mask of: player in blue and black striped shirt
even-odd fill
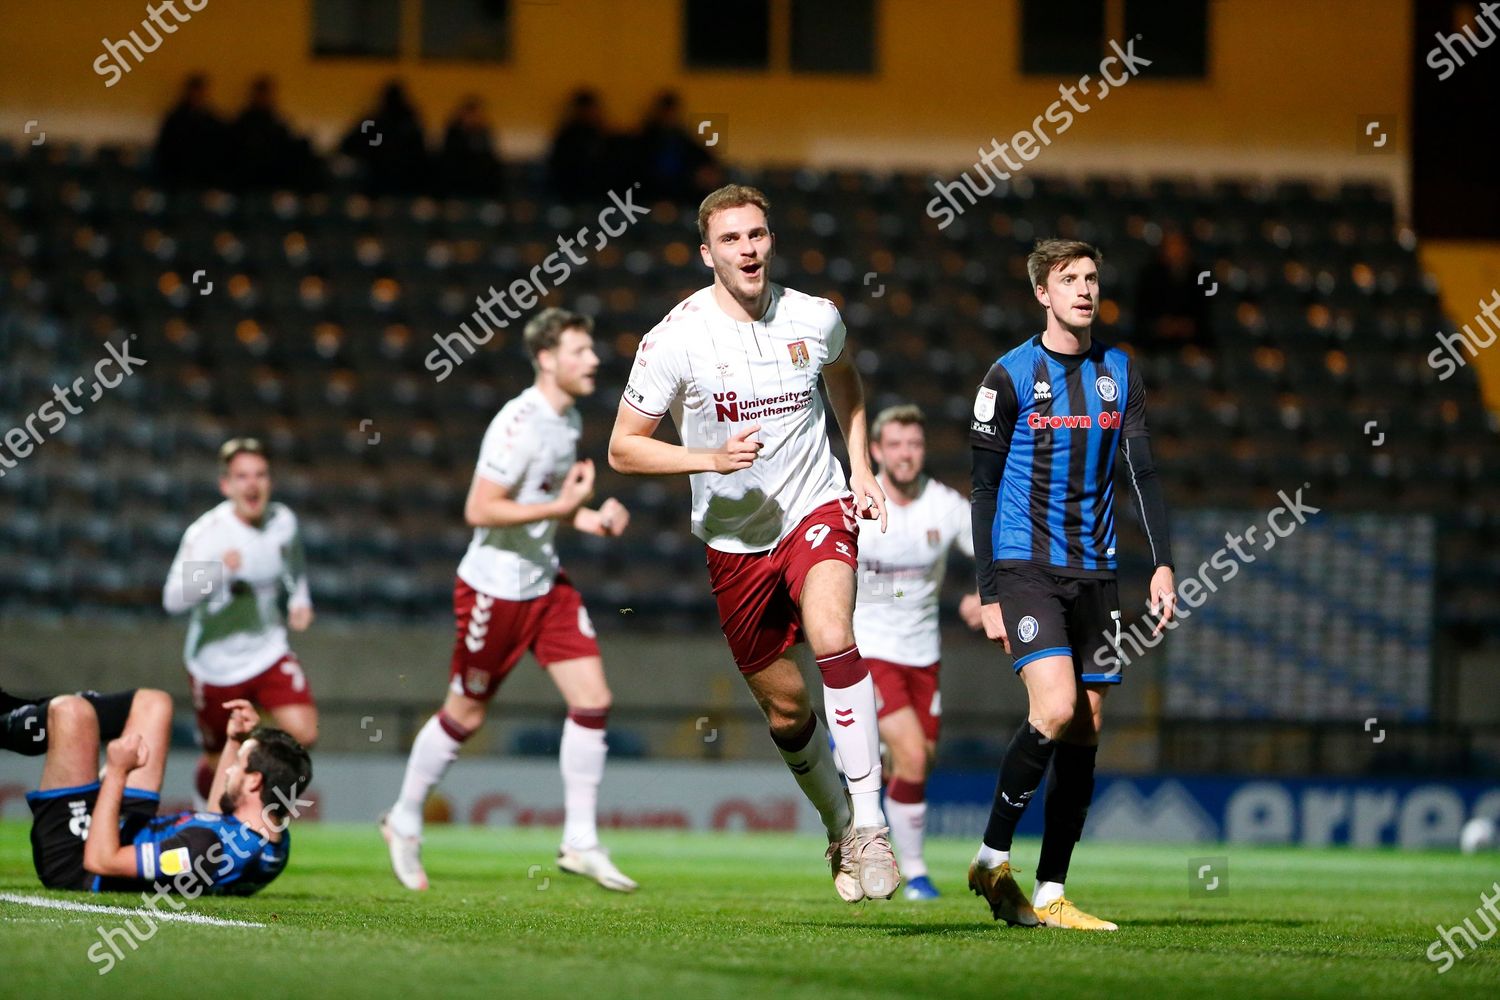
[[[31,837],[35,870],[45,887],[89,891],[140,891],[150,907],[169,894],[196,898],[201,894],[251,895],[276,878],[285,869],[290,853],[289,821],[313,803],[298,798],[312,780],[309,754],[285,731],[261,725],[249,701],[228,701],[225,744],[210,797],[221,811],[157,814],[172,720],[172,699],[164,691],[141,689],[105,695],[89,692],[31,700],[0,694],[0,748],[45,759],[39,790],[26,795],[34,816]],[[105,768],[99,771],[99,747],[107,740]]]
[[[983,624],[988,638],[1004,645],[1028,691],[1028,715],[1006,751],[989,824],[969,877],[970,887],[990,904],[993,915],[1010,923],[1112,931],[1117,925],[1080,911],[1062,895],[1067,870],[1091,801],[1103,697],[1119,680],[1114,475],[1117,452],[1123,456],[1156,567],[1150,586],[1151,601],[1162,615],[1159,630],[1174,612],[1175,592],[1165,506],[1152,462],[1147,434],[1144,392],[1138,369],[1126,352],[1095,341],[1090,330],[1098,309],[1098,250],[1084,242],[1039,241],[1026,263],[1036,297],[1046,311],[1047,329],[997,359],[977,391],[971,427],[973,529]],[[1054,770],[1045,805],[1045,828],[1034,895],[1030,901],[1014,880],[1008,858],[1014,829],[1050,762]]]

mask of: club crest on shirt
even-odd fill
[[[973,412],[976,419],[981,422],[988,422],[993,416],[995,411],[997,394],[996,390],[981,385],[975,399]]]
[[[793,367],[799,369],[804,369],[810,366],[811,360],[805,341],[800,340],[791,342],[787,346]]]
[[[926,532],[926,539],[929,547],[936,547],[940,544],[941,538],[941,534],[939,530],[935,528],[929,528]]]
[[[1116,400],[1118,396],[1118,387],[1116,382],[1111,377],[1107,376],[1100,376],[1096,381],[1096,390],[1101,399],[1107,402]]]

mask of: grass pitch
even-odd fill
[[[1425,954],[1437,930],[1471,917],[1500,870],[1495,856],[1240,847],[1081,844],[1069,881],[1070,895],[1084,908],[1122,924],[1115,934],[1087,934],[998,926],[963,884],[972,843],[941,839],[928,846],[933,879],[946,894],[938,901],[843,904],[835,895],[816,838],[789,836],[612,832],[606,839],[619,865],[643,885],[634,896],[611,893],[553,868],[556,832],[431,827],[424,853],[433,889],[421,895],[400,889],[387,867],[384,844],[373,826],[297,826],[289,871],[256,898],[198,900],[190,912],[267,925],[252,929],[165,923],[103,976],[87,950],[124,916],[56,910],[0,901],[0,996],[192,996],[225,990],[289,996],[550,997],[591,1000],[615,997],[857,998],[902,997],[1304,997],[1494,995],[1500,983],[1500,936],[1480,945],[1442,975]],[[25,822],[0,822],[0,893],[133,907],[140,897],[45,892],[33,877]],[[1229,873],[1213,894],[1190,895],[1189,858],[1227,856]],[[1028,890],[1038,844],[1019,841],[1015,854]]]

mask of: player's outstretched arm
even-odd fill
[[[84,868],[92,874],[104,876],[133,876],[137,874],[134,845],[120,845],[120,812],[127,775],[147,763],[150,753],[147,743],[138,733],[128,733],[109,743],[106,752],[106,763],[84,847]]]
[[[645,415],[622,400],[609,443],[609,464],[614,471],[627,475],[664,475],[707,472],[728,474],[751,466],[761,446],[760,442],[749,440],[760,429],[758,424],[751,424],[735,431],[724,446],[714,450],[692,449],[653,438],[661,418]]]
[[[570,520],[592,494],[595,474],[592,461],[586,459],[571,466],[555,500],[537,503],[522,503],[513,499],[509,489],[480,475],[474,476],[465,506],[465,519],[470,526],[478,528],[498,528],[525,524],[546,520]]]
[[[850,489],[854,493],[856,512],[862,517],[879,521],[882,534],[887,526],[886,498],[872,470],[869,457],[865,401],[862,383],[858,371],[849,360],[854,353],[847,339],[840,357],[823,366],[822,375],[831,409],[845,439],[850,465]]]

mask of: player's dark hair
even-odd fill
[[[1096,247],[1081,241],[1057,239],[1046,239],[1037,241],[1026,261],[1027,271],[1033,287],[1044,286],[1048,275],[1057,267],[1067,265],[1080,258],[1088,258],[1098,265],[1102,262],[1102,255]]]
[[[223,443],[218,452],[218,458],[221,474],[227,474],[230,465],[235,457],[241,454],[252,454],[257,455],[268,461],[268,456],[263,444],[259,439],[251,437],[235,437]]]
[[[299,794],[308,790],[312,776],[312,767],[309,754],[297,740],[283,730],[263,725],[255,728],[246,739],[256,741],[246,761],[246,771],[261,774],[263,781],[261,796],[262,806],[266,813],[279,819],[285,818],[289,807],[296,803]]]
[[[527,322],[523,334],[524,343],[534,363],[542,350],[556,349],[561,339],[562,333],[569,329],[577,329],[591,335],[593,331],[593,320],[588,316],[557,307],[549,307],[539,312]]]
[[[708,226],[710,218],[714,213],[731,208],[753,205],[760,208],[769,220],[770,201],[763,192],[752,186],[736,184],[727,184],[712,192],[703,199],[698,210],[698,225],[701,241],[706,244],[708,240]]]

